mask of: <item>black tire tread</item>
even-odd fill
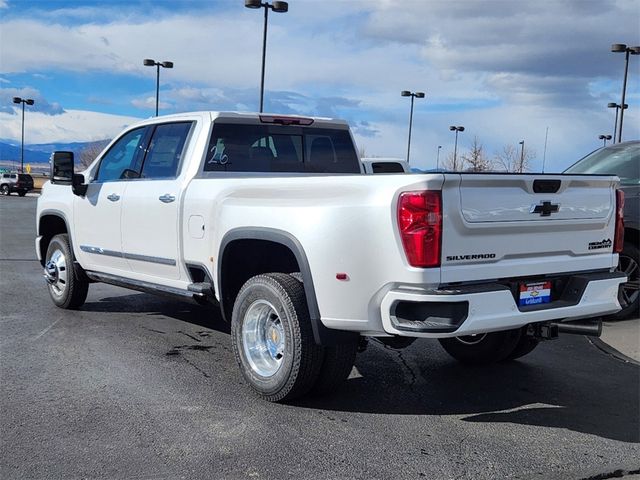
[[[525,334],[527,329],[526,325],[522,330],[521,336],[513,351],[505,357],[503,361],[510,361],[515,360],[529,354],[540,344],[540,340],[531,336]]]
[[[57,297],[52,294],[49,288],[50,295],[54,303],[60,308],[73,310],[77,309],[83,305],[86,299],[88,292],[89,283],[82,271],[77,273],[76,268],[82,268],[78,266],[74,266],[74,258],[68,235],[69,234],[58,234],[52,238],[47,249],[46,259],[50,258],[50,251],[54,248],[56,243],[61,246],[67,260],[67,268],[71,270],[68,279],[66,294],[62,297]]]
[[[358,346],[358,342],[349,342],[351,343],[340,344],[333,346],[325,347],[324,352],[324,358],[318,378],[312,390],[313,394],[323,395],[335,391],[348,377],[354,365]]]
[[[499,362],[507,358],[515,349],[521,337],[521,329],[510,330],[488,333],[484,340],[478,344],[470,345],[466,345],[454,338],[446,338],[438,339],[441,345],[447,353],[460,362],[464,364],[473,365],[481,365]]]
[[[238,294],[237,298],[243,297],[246,291],[258,284],[266,285],[277,292],[287,311],[295,313],[289,319],[293,336],[293,341],[296,351],[293,356],[293,361],[290,374],[285,384],[273,393],[266,393],[257,389],[252,385],[254,391],[264,399],[273,402],[289,401],[304,395],[312,388],[319,374],[323,358],[323,349],[315,343],[303,286],[299,281],[287,274],[281,273],[269,273],[255,276],[247,281]],[[236,338],[236,330],[241,326],[232,324],[232,345],[236,359],[241,368],[245,377],[251,384],[251,380],[244,372],[244,366],[240,351],[241,347]],[[236,322],[239,315],[238,309],[240,302],[236,301],[233,311],[232,322]]]

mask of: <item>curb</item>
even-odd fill
[[[633,365],[640,366],[640,362],[632,358],[625,355],[609,345],[602,340],[598,337],[588,337],[589,342],[597,348],[607,354],[623,362],[632,364]]]

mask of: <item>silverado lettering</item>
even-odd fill
[[[495,252],[490,254],[473,254],[461,255],[447,256],[446,259],[448,261],[472,260],[481,259],[492,259],[496,257]]]

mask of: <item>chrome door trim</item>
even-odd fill
[[[174,266],[177,264],[175,259],[171,259],[160,257],[114,251],[93,246],[81,245],[80,249],[85,252],[100,255],[110,256],[132,260]]]

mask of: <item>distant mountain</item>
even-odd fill
[[[25,144],[24,153],[24,164],[29,164],[36,170],[48,169],[50,156],[53,151],[73,151],[76,163],[79,163],[81,152],[86,149],[91,149],[95,151],[96,147],[102,149],[111,140],[100,140],[102,141],[38,144]],[[18,168],[20,164],[21,154],[20,144],[9,140],[0,140],[0,167],[14,169]]]

